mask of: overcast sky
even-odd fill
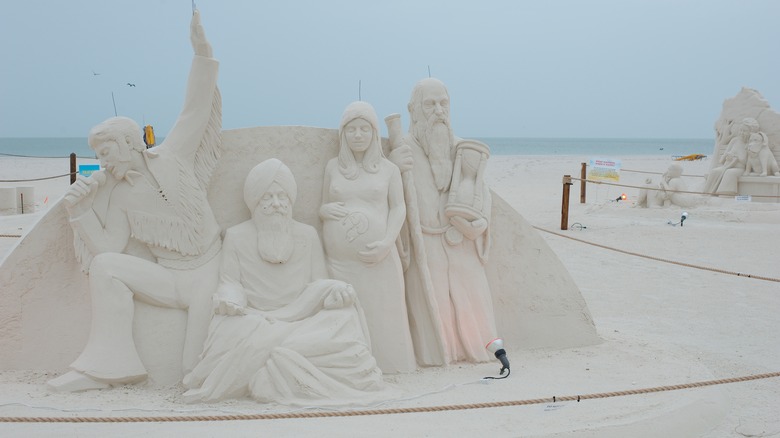
[[[780,1],[774,0],[472,0],[398,0],[394,1],[312,0],[198,0],[204,26],[220,65],[219,84],[223,94],[223,125],[224,129],[270,125],[300,125],[336,128],[345,105],[361,97],[375,107],[380,118],[398,111],[408,126],[406,107],[413,85],[429,74],[444,81],[450,90],[452,123],[456,134],[465,137],[533,137],[710,138],[724,100],[737,94],[743,86],[757,89],[775,109],[780,108]],[[190,0],[0,0],[0,137],[85,137],[91,127],[114,114],[112,92],[118,113],[155,126],[158,136],[167,133],[179,112],[192,53],[189,40]]]

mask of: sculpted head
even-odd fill
[[[450,101],[448,92],[446,87],[440,80],[433,78],[425,78],[417,83],[413,89],[410,101],[408,105],[408,109],[413,124],[423,122],[430,124],[438,122],[449,125],[449,105]]]
[[[682,176],[683,170],[683,166],[679,163],[672,163],[668,168],[665,174],[668,180],[669,179],[678,178]]]
[[[349,104],[343,112],[339,128],[340,147],[338,156],[339,170],[347,179],[355,179],[359,174],[359,165],[362,165],[365,170],[375,174],[379,169],[379,164],[383,155],[379,130],[379,125],[375,110],[370,104],[360,101]]]
[[[763,147],[768,145],[768,137],[762,132],[757,132],[750,134],[748,146],[750,151],[759,151]]]
[[[408,107],[410,115],[410,134],[422,148],[429,159],[437,188],[441,191],[448,190],[451,178],[454,149],[454,136],[450,126],[449,107],[450,101],[448,92],[444,84],[440,80],[433,78],[427,78],[418,82],[414,87]]]
[[[91,129],[88,136],[88,143],[95,152],[103,167],[118,179],[122,179],[131,167],[132,153],[146,150],[140,126],[130,118],[124,117],[113,117],[99,124]]]
[[[297,186],[293,175],[289,168],[277,159],[269,159],[255,166],[249,173],[245,181],[244,190],[244,199],[251,213],[257,235],[257,246],[260,257],[270,263],[279,264],[287,262],[292,255],[295,247],[295,239],[292,232],[293,227],[292,210],[297,194]]]
[[[751,134],[759,132],[760,127],[758,122],[753,118],[746,118],[741,121],[740,127],[740,134],[747,140]]]
[[[289,168],[278,159],[269,159],[255,166],[249,173],[245,181],[244,190],[244,200],[252,215],[256,219],[273,216],[278,216],[290,218],[297,193],[297,186],[293,175]]]

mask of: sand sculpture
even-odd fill
[[[490,244],[489,228],[490,194],[484,191],[479,194],[479,210],[473,208],[474,196],[466,202],[472,207],[467,215],[463,209],[446,208],[451,195],[454,205],[460,197],[474,191],[481,182],[473,179],[474,186],[452,187],[453,173],[459,178],[463,173],[463,149],[458,149],[458,144],[464,141],[455,136],[450,125],[448,91],[442,82],[431,77],[415,84],[409,104],[410,124],[408,135],[400,138],[397,121],[392,121],[389,130],[393,153],[391,157],[408,176],[405,180],[408,240],[412,262],[406,273],[406,290],[413,338],[418,362],[425,365],[442,365],[463,360],[478,362],[491,360],[484,347],[486,342],[497,337],[489,286],[483,264]],[[459,157],[456,169],[453,156]]]
[[[688,191],[687,185],[682,178],[683,168],[680,163],[675,162],[670,165],[658,184],[653,184],[652,177],[645,180],[646,189],[641,189],[635,206],[652,208],[676,206],[683,207],[690,207],[694,205],[694,202],[690,195],[682,192]]]
[[[704,189],[706,193],[730,195],[736,195],[738,192],[738,178],[744,174],[746,169],[747,155],[747,145],[752,134],[759,132],[759,124],[754,118],[744,118],[738,125],[737,135],[730,139],[724,152],[718,159],[720,166],[712,168],[708,174],[705,182]]]
[[[227,229],[214,315],[200,363],[184,379],[184,386],[190,389],[182,395],[186,402],[213,401],[249,395],[259,401],[292,404],[329,404],[379,397],[387,388],[370,349],[368,328],[354,288],[348,283],[329,279],[324,254],[317,231],[312,227],[292,219],[292,209],[297,193],[295,180],[290,169],[277,159],[269,159],[255,166],[246,178],[244,197],[252,219]]]
[[[339,155],[326,165],[320,214],[323,224],[323,238],[330,271],[334,278],[348,282],[355,287],[367,319],[373,352],[382,371],[386,373],[409,372],[417,368],[408,320],[402,264],[396,244],[406,213],[400,172],[396,166],[385,158],[382,150],[378,119],[372,106],[364,102],[354,102],[345,109],[339,127]]]
[[[220,230],[207,199],[207,184],[218,154],[221,119],[221,100],[216,87],[218,64],[212,57],[197,11],[192,18],[191,33],[194,55],[184,106],[175,126],[160,146],[147,150],[140,127],[132,120],[120,117],[110,119],[93,128],[89,136],[89,142],[104,170],[74,183],[64,198],[74,231],[78,255],[88,273],[92,305],[92,326],[88,341],[81,354],[70,366],[72,371],[49,382],[54,389],[69,391],[102,388],[112,384],[131,383],[146,379],[147,371],[138,355],[133,338],[134,298],[159,306],[187,309],[188,319],[182,364],[185,371],[193,368],[202,347],[211,313],[211,295],[215,289],[221,243]]]
[[[195,13],[192,28],[195,55],[183,112],[163,144],[146,151],[138,127],[123,119],[110,120],[107,138],[95,135],[94,146],[107,170],[77,184],[28,234],[0,267],[0,320],[9,322],[2,327],[0,369],[65,369],[71,362],[73,370],[50,382],[55,388],[72,391],[140,381],[148,375],[153,384],[172,384],[183,380],[189,389],[185,401],[212,400],[250,395],[262,401],[335,403],[354,398],[387,397],[374,356],[391,372],[405,372],[420,366],[491,360],[484,345],[499,334],[513,348],[562,348],[600,343],[583,298],[561,263],[531,226],[483,183],[484,164],[489,152],[488,146],[454,137],[449,125],[448,92],[440,81],[426,78],[415,86],[410,104],[411,122],[408,135],[402,136],[398,115],[387,118],[390,140],[380,139],[375,113],[367,103],[354,103],[345,110],[340,130],[302,127],[262,127],[221,132],[220,98],[216,85],[217,66]],[[316,332],[335,320],[341,325],[336,339],[357,354],[339,370],[325,370],[330,362],[310,357],[333,347],[328,341],[298,335]],[[258,231],[254,224],[266,216],[257,212],[267,203],[282,203],[289,199],[293,237]],[[274,157],[273,183],[255,184],[254,166]],[[305,373],[318,392],[298,394],[288,386]],[[385,281],[360,277],[358,263],[381,267]],[[324,274],[316,232],[323,236],[334,276]],[[336,385],[337,375],[352,375],[357,366],[363,374],[350,385]],[[372,336],[372,323],[384,330],[392,316],[395,333]],[[277,274],[293,266],[308,267],[309,275]],[[392,302],[392,315],[375,315],[384,301]],[[359,175],[350,181],[351,164],[342,171],[342,151]],[[224,368],[226,362],[243,364],[245,372],[234,373]],[[226,248],[221,281],[219,275],[223,229]],[[300,254],[312,255],[308,263],[290,264]],[[252,361],[232,361],[232,354],[252,356]],[[133,135],[115,130],[114,122],[134,131]],[[345,260],[353,265],[341,272],[336,266]],[[76,253],[89,275],[80,273]],[[251,278],[242,271],[269,274]],[[386,161],[379,145],[391,152]],[[100,240],[110,235],[110,247]],[[409,313],[403,320],[404,300]]]
[[[742,176],[780,176],[780,168],[778,168],[778,163],[769,146],[768,136],[762,132],[758,132],[750,135],[746,151],[746,161],[745,170]]]
[[[754,194],[775,194],[780,188],[780,170],[776,164],[780,159],[780,114],[773,110],[758,91],[744,87],[737,95],[725,101],[721,114],[715,125],[716,139],[712,164],[703,188],[704,192],[719,195]]]

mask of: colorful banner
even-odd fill
[[[79,165],[79,174],[88,177],[94,172],[100,170],[100,165],[96,164],[81,164],[83,165]]]
[[[590,158],[589,169],[587,175],[587,180],[615,182],[618,182],[620,177],[619,173],[621,165],[621,160],[602,158]]]

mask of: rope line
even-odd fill
[[[571,180],[576,181],[584,181],[587,183],[600,184],[613,186],[650,190],[660,191],[665,189],[653,187],[640,186],[619,184],[593,180],[588,179],[584,179],[574,177],[570,177]],[[682,193],[702,195],[712,195],[711,193],[697,192],[691,191],[669,190],[667,188],[666,192],[675,193]],[[758,197],[769,198],[780,198],[780,196],[774,195],[751,195],[751,197],[758,198]]]
[[[15,154],[5,153],[0,153],[0,156],[4,156],[24,158],[36,158],[53,159],[66,158],[70,158],[70,156],[35,156]],[[97,159],[94,156],[90,157],[84,156],[77,156],[77,158],[88,159]]]
[[[31,179],[27,179],[5,180],[0,180],[0,182],[6,183],[17,182],[24,182],[39,181],[59,178],[78,174],[78,172],[70,172],[68,173],[54,176],[37,178]]]
[[[0,234],[0,237],[9,238],[19,238],[23,237],[21,235],[11,234]]]
[[[715,268],[706,267],[678,261],[670,260],[658,257],[645,255],[600,244],[569,236],[539,227],[533,226],[537,230],[590,245],[609,250],[625,254],[652,260],[697,269],[742,277],[746,277],[765,281],[780,282],[780,279],[776,278],[762,276]]]
[[[640,173],[647,174],[662,175],[665,173],[661,172],[654,172],[637,170],[627,169],[620,169],[621,172],[627,172]],[[704,178],[704,175],[699,175],[683,174],[680,176],[691,177],[697,177]]]
[[[780,377],[780,372],[768,373],[674,385],[608,392],[547,398],[451,405],[444,405],[425,407],[393,408],[364,410],[303,412],[268,414],[245,414],[202,416],[167,416],[145,417],[0,417],[0,422],[11,423],[130,423],[153,422],[184,422],[266,420],[316,418],[350,417],[451,411],[506,407],[573,401],[608,398],[696,388],[725,384]]]

